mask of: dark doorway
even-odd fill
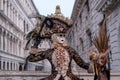
[[[22,71],[22,65],[23,64],[19,63],[19,71]]]

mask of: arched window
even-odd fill
[[[19,67],[19,71],[22,71],[22,65],[20,63]]]
[[[93,46],[92,45],[92,35],[90,29],[86,30],[86,32],[88,37],[89,43],[89,47]]]
[[[26,23],[24,19],[23,23],[24,27],[24,31],[25,33],[26,29],[25,26],[26,28]]]
[[[83,40],[84,39],[80,38],[80,42],[81,50],[84,51],[84,45]]]

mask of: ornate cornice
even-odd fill
[[[40,14],[37,8],[36,7],[34,2],[32,1],[34,0],[30,0],[32,4],[38,15]]]
[[[83,6],[86,1],[87,0],[76,0],[74,5],[71,17],[72,20],[75,21],[78,15],[82,9]]]
[[[0,50],[0,53],[1,57],[11,59],[15,60],[13,59],[23,61],[26,59],[17,55],[12,54],[4,51]],[[6,55],[8,56],[10,57],[6,57]],[[10,58],[11,57],[13,58]]]

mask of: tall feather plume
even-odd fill
[[[99,52],[99,53],[103,53],[109,48],[108,44],[109,38],[109,36],[107,36],[106,27],[106,19],[105,19],[100,27],[100,28],[99,32],[97,36],[95,34],[95,37],[93,39],[93,43]]]

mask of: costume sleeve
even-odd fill
[[[49,49],[45,51],[41,51],[36,54],[31,54],[29,57],[29,61],[31,62],[35,62],[40,61],[44,59],[47,59],[48,55],[50,54],[52,50],[50,49]]]
[[[72,54],[74,60],[77,64],[78,65],[83,68],[88,70],[89,66],[89,63],[86,63],[75,50],[71,48],[70,51],[71,53],[69,54]]]

